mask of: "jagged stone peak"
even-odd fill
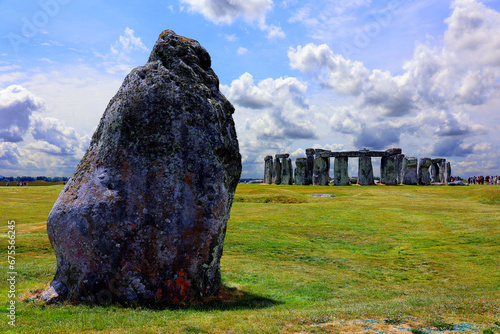
[[[152,62],[160,60],[166,68],[171,68],[172,65],[176,63],[176,60],[182,60],[187,65],[191,67],[198,66],[205,71],[211,71],[211,57],[207,51],[198,41],[178,35],[173,30],[165,30],[160,34],[148,60],[148,62]]]

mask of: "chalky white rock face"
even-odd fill
[[[219,90],[219,81],[212,69],[209,53],[196,41],[178,35],[167,29],[160,36],[146,65],[136,68],[127,76],[118,92],[110,102],[93,137],[89,148],[49,214],[47,225],[48,235],[57,257],[57,271],[50,287],[58,293],[58,299],[99,302],[141,300],[161,300],[174,303],[181,303],[218,293],[220,286],[220,261],[225,233],[235,190],[241,174],[241,159],[232,115],[234,108]],[[50,303],[52,291],[42,297]]]

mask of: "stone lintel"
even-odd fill
[[[320,153],[320,157],[324,158],[339,157],[360,157],[364,156],[369,157],[385,157],[394,155],[401,154],[402,150],[397,148],[393,148],[385,151],[371,151],[367,150],[359,151],[343,151],[339,152],[325,151]]]
[[[446,159],[442,158],[436,158],[438,159],[433,159],[431,160],[433,164],[440,163],[442,163],[446,161]]]
[[[392,149],[388,149],[384,151],[385,153],[389,155],[389,156],[394,155],[402,154],[402,149],[400,148],[390,148]]]
[[[291,155],[287,154],[277,154],[274,156],[278,159],[285,158],[287,158]]]

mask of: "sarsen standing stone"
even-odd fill
[[[219,90],[219,81],[212,69],[209,53],[197,42],[166,30],[160,35],[146,65],[136,68],[127,76],[118,92],[110,102],[91,141],[89,148],[49,214],[47,225],[48,236],[57,256],[57,271],[50,287],[63,299],[94,302],[160,300],[173,303],[180,303],[218,293],[221,286],[220,264],[226,228],[235,191],[241,172],[241,159],[232,115],[234,108]],[[48,291],[42,295],[44,300],[51,303],[53,291]]]

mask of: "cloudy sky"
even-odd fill
[[[329,0],[164,0],[131,1],[22,0],[24,1],[0,1],[0,175],[70,176],[87,148],[91,137],[108,103],[130,70],[145,63],[160,32],[166,29],[199,41],[211,55],[213,68],[219,77],[222,91],[237,109],[234,115],[243,161],[243,177],[262,177],[264,156],[290,152],[293,158],[303,156],[308,147],[336,150],[383,149],[400,146],[406,155],[418,157],[445,157],[451,162],[454,175],[500,174],[500,2],[496,0],[419,1]],[[351,161],[353,174],[357,161]]]

